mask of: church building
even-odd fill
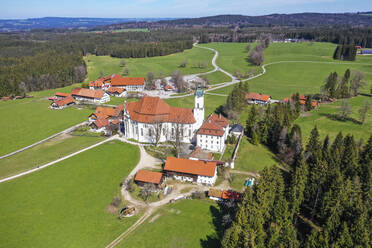
[[[198,89],[195,93],[194,98],[194,109],[171,107],[159,97],[155,97],[145,96],[136,102],[129,102],[124,103],[124,107],[123,125],[121,129],[127,139],[133,139],[139,142],[154,143],[169,141],[176,141],[177,137],[182,143],[191,143],[204,120],[204,93],[202,89]]]

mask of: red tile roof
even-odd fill
[[[224,135],[225,132],[221,126],[214,122],[210,120],[206,120],[200,128],[197,133],[197,134],[204,135],[209,135],[216,136],[220,137]]]
[[[227,119],[223,116],[221,115],[214,114],[210,115],[207,119],[208,120],[210,120],[215,123],[219,125],[224,128],[226,128],[228,125],[229,124]]]
[[[120,94],[124,92],[124,89],[122,88],[114,87],[110,87],[107,91],[110,93],[116,93]]]
[[[60,97],[66,97],[71,96],[71,93],[65,93],[57,92],[56,91],[55,96]]]
[[[103,118],[98,118],[98,119],[94,121],[91,125],[95,126],[97,129],[101,129],[100,128],[109,126],[109,121],[107,119]]]
[[[146,170],[139,170],[136,175],[135,177],[135,181],[138,181],[147,183],[160,184],[163,176],[163,174],[159,172],[155,172]]]
[[[60,107],[73,103],[75,103],[75,101],[73,97],[72,96],[68,96],[60,100],[57,100],[53,103],[58,104],[56,105]]]
[[[98,79],[89,83],[89,87],[100,87],[100,89],[103,85],[103,79]]]
[[[142,99],[136,102],[127,102],[127,110],[129,113],[131,119],[143,123],[166,122],[189,124],[191,124],[196,122],[193,114],[192,109],[181,108],[177,108],[171,107],[161,99],[157,97],[144,96]]]
[[[212,197],[216,197],[225,200],[240,200],[242,196],[242,194],[238,192],[231,190],[226,190],[210,189],[208,193],[208,196]]]
[[[259,93],[260,94],[256,93],[247,93],[245,97],[246,99],[251,100],[256,100],[268,102],[271,97],[271,96]]]
[[[72,95],[74,96],[78,96],[88,98],[93,98],[98,99],[102,98],[105,93],[103,90],[94,90],[83,88],[76,88],[72,90]]]
[[[196,175],[200,175],[205,176],[212,177],[215,175],[216,167],[216,162],[207,161],[193,160],[186,159],[182,158],[168,157],[165,164],[164,169],[166,171],[176,172],[189,174]]]
[[[104,78],[104,81],[111,84],[113,86],[120,86],[137,85],[144,85],[145,83],[145,78],[143,77],[129,77],[125,78],[120,75],[116,74],[112,74]]]

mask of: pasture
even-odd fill
[[[130,77],[146,77],[148,72],[151,71],[159,78],[167,76],[171,76],[174,71],[179,70],[183,75],[192,74],[209,71],[213,69],[211,62],[214,52],[204,49],[194,47],[181,53],[172,54],[170,55],[146,58],[126,58],[120,59],[107,56],[97,56],[91,55],[84,58],[87,65],[88,75],[87,81],[93,81],[100,77],[100,74],[107,75],[114,73],[121,74],[123,73],[124,68],[128,68]],[[205,63],[207,67],[203,68],[197,67],[197,63]],[[186,67],[179,67],[181,62],[188,61]],[[120,67],[120,63],[123,59],[126,63],[125,67]]]
[[[216,237],[216,233],[214,229],[212,211],[217,211],[217,204],[212,201],[206,200],[182,200],[182,201],[164,206],[156,212],[144,223],[120,243],[118,247],[139,248],[168,248],[177,247],[181,248],[192,247],[205,247],[209,245],[208,247],[217,247],[213,237]],[[213,239],[208,239],[209,236]]]
[[[41,140],[86,120],[92,110],[85,108],[80,109],[74,108],[68,108],[61,110],[55,110],[49,109],[50,102],[40,97],[37,97],[28,99],[15,100],[4,102],[0,102],[0,114],[3,118],[0,118],[0,128],[3,132],[0,132],[0,156],[19,149]],[[41,95],[51,95],[57,90],[49,91],[45,92],[37,93]]]
[[[4,178],[21,172],[26,170],[31,169],[36,167],[58,159],[65,156],[73,153],[103,140],[103,137],[96,137],[72,136],[65,134],[56,137],[29,149],[6,158],[0,160],[0,178]]]
[[[135,166],[139,159],[139,152],[137,147],[115,141],[102,145],[32,174],[7,182],[0,184],[0,194],[2,198],[0,206],[1,215],[0,220],[0,247],[103,247],[109,243],[127,228],[135,222],[138,216],[119,221],[116,214],[109,214],[106,209],[114,197],[119,191],[119,184]]]

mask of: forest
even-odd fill
[[[295,94],[289,102],[263,108],[257,108],[254,104],[249,112],[246,127],[246,135],[252,144],[256,145],[260,143],[265,145],[274,152],[282,165],[265,168],[254,187],[245,189],[242,201],[236,208],[229,203],[221,204],[220,222],[223,228],[219,233],[219,240],[223,248],[240,247],[338,247],[342,248],[363,247],[371,247],[371,238],[372,223],[371,219],[372,153],[372,135],[367,141],[355,140],[353,136],[349,134],[345,136],[340,132],[333,141],[328,136],[321,139],[316,125],[312,131],[308,141],[303,141],[300,127],[293,122],[302,112],[312,110],[312,105],[300,106],[299,95]],[[224,110],[231,115],[232,110],[238,111],[244,101],[244,94],[249,91],[249,85],[241,84],[234,88],[227,100]],[[346,70],[344,78],[350,78],[350,71]],[[306,103],[311,103],[311,96],[307,96]]]
[[[0,96],[15,95],[20,95],[32,91],[62,87],[83,81],[86,76],[86,66],[82,57],[88,54],[105,55],[122,58],[134,58],[160,56],[180,52],[192,48],[192,36],[181,31],[173,30],[171,33],[166,30],[155,32],[108,33],[99,34],[84,32],[73,32],[67,33],[48,30],[49,31],[37,31],[26,33],[4,34],[0,35]]]

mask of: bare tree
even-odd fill
[[[360,88],[361,88],[366,84],[363,80],[364,78],[364,74],[360,71],[356,70],[352,72],[352,78],[350,82],[350,87],[351,95],[353,96],[357,96],[359,93]]]
[[[251,48],[251,45],[249,43],[245,48],[246,51],[249,52]]]
[[[364,124],[366,120],[367,116],[368,113],[371,108],[371,104],[369,100],[368,99],[364,101],[362,106],[361,107],[358,112],[359,112],[359,115],[361,123]]]
[[[253,64],[258,65],[258,66],[262,64],[264,60],[264,49],[261,45],[257,45],[253,50],[250,55],[250,60]]]
[[[344,100],[343,100],[340,107],[340,119],[343,120],[344,120],[352,113],[352,109],[348,101]]]
[[[147,91],[148,90],[153,90],[155,86],[155,74],[151,71],[150,70],[147,74],[147,78],[145,87]]]
[[[186,91],[186,82],[184,80],[182,75],[180,71],[175,71],[172,75],[172,80],[177,88],[178,92],[181,93]]]
[[[139,196],[145,201],[149,200],[148,199],[154,191],[155,189],[155,185],[153,184],[147,183],[149,184],[145,184],[141,189],[139,193]]]
[[[154,130],[154,140],[155,146],[157,146],[161,138],[162,132],[165,132],[165,130],[163,130],[163,124],[162,120],[158,119],[156,119],[153,124]],[[164,134],[165,136],[165,133]]]
[[[125,60],[121,60],[120,62],[120,66],[123,67],[127,66],[126,65],[126,64]]]

